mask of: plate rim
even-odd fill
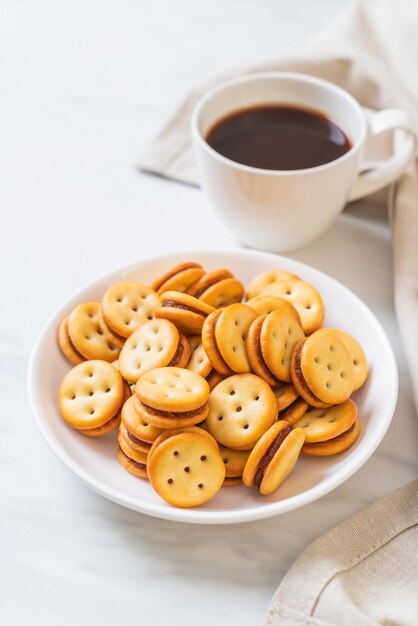
[[[374,313],[358,296],[341,282],[319,269],[300,261],[270,252],[240,248],[207,248],[196,250],[183,250],[144,257],[135,261],[104,272],[87,282],[74,292],[54,310],[42,327],[33,345],[28,366],[28,390],[31,407],[37,424],[48,446],[58,459],[87,486],[104,497],[131,510],[162,519],[178,522],[201,524],[233,524],[259,520],[282,514],[302,507],[322,497],[336,488],[347,480],[363,466],[376,450],[386,433],[393,418],[398,395],[398,370],[393,349],[385,331]],[[216,255],[241,255],[258,257],[263,256],[274,261],[278,264],[293,265],[301,271],[305,268],[341,288],[348,293],[376,328],[389,359],[387,363],[392,401],[387,411],[387,417],[373,443],[358,456],[349,468],[343,468],[327,481],[325,485],[320,484],[284,500],[262,504],[253,508],[215,511],[207,511],[203,509],[184,509],[172,507],[167,508],[166,504],[141,503],[128,496],[120,496],[118,491],[94,477],[81,467],[65,449],[51,436],[46,427],[41,404],[40,391],[36,385],[36,371],[44,338],[58,316],[62,314],[76,296],[112,275],[129,273],[149,262],[155,262],[190,257],[211,256]]]

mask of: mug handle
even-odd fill
[[[405,111],[398,109],[386,109],[372,115],[368,121],[368,136],[373,137],[389,131],[401,129],[409,134],[392,156],[386,160],[366,163],[361,167],[350,191],[348,202],[353,201],[371,194],[392,183],[401,176],[417,153],[418,138],[412,121]]]

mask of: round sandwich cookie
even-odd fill
[[[128,438],[133,448],[140,450],[144,452],[148,452],[154,442],[161,433],[162,429],[155,427],[142,418],[135,410],[135,396],[131,396],[124,404],[121,411],[121,417],[122,423],[126,429],[126,434],[123,430],[124,435]]]
[[[215,444],[210,440],[205,431],[197,429],[190,432],[186,430],[182,432],[172,431],[164,434],[159,442],[155,442],[148,459],[148,473],[150,482],[158,495],[171,505],[184,508],[199,506],[213,498],[222,486],[225,476],[225,465]]]
[[[121,408],[114,417],[107,422],[101,426],[95,428],[81,429],[77,429],[79,433],[85,436],[90,437],[100,437],[106,435],[111,432],[115,430],[120,426],[121,420],[121,410],[124,404],[128,399],[132,397],[130,386],[123,380],[123,388],[124,388],[122,404]]]
[[[174,267],[158,278],[151,284],[151,288],[156,291],[159,295],[166,291],[170,291],[185,292],[206,273],[200,264],[192,262],[185,262]]]
[[[100,307],[100,303],[96,302],[86,302],[79,305],[70,313],[67,323],[69,339],[77,352],[87,359],[94,360],[99,360],[112,361],[116,359],[121,350],[108,340],[101,329],[98,320],[98,314]]]
[[[165,367],[152,370],[143,375],[138,381],[135,389],[136,401],[134,407],[139,416],[149,423],[159,428],[167,429],[193,425],[203,421],[206,417],[208,412],[207,402],[210,391],[209,386],[205,379],[190,370],[181,368]]]
[[[188,293],[206,303],[216,308],[222,307],[231,304],[241,302],[244,294],[244,287],[240,281],[235,278],[229,270],[223,269],[219,269],[206,274],[189,289]]]
[[[121,375],[109,362],[100,360],[90,360],[77,365],[66,374],[59,388],[58,401],[60,413],[63,419],[71,426],[77,429],[87,429],[100,427],[116,416],[122,405],[124,394],[124,384]]]
[[[347,450],[355,443],[359,436],[360,432],[360,427],[359,420],[356,418],[352,426],[347,431],[336,437],[323,442],[311,443],[305,443],[302,449],[302,453],[311,456],[329,456],[337,454]]]
[[[184,366],[188,362],[190,354],[190,347],[186,338],[180,334],[175,325],[165,319],[153,319],[140,327],[127,339],[119,357],[119,369],[123,377],[131,383],[135,383],[144,373],[156,367],[173,366]]]
[[[82,362],[86,360],[85,357],[78,352],[72,343],[68,333],[68,317],[65,317],[61,322],[59,326],[57,336],[58,344],[62,352],[69,362],[73,365],[77,365]]]
[[[299,314],[305,335],[309,335],[315,331],[322,323],[324,316],[324,307],[321,296],[313,286],[300,279],[291,279],[277,282],[263,290],[262,295],[273,295],[286,300],[292,304]]]
[[[200,435],[206,438],[217,451],[219,450],[219,445],[206,429],[199,426],[191,425],[193,426],[184,427],[173,429],[169,429],[163,430],[154,442],[149,452],[148,456],[148,460],[150,460],[155,450],[160,444],[171,436],[183,433],[195,433]]]
[[[247,300],[255,297],[261,294],[266,288],[271,286],[275,284],[286,280],[293,279],[298,280],[299,278],[295,275],[286,271],[282,270],[273,270],[261,274],[256,276],[250,283],[248,287],[247,294]]]
[[[278,414],[277,402],[273,392],[268,384],[259,377],[253,374],[239,374],[227,378],[221,382],[211,391],[209,399],[209,413],[206,419],[206,425],[211,435],[220,443],[229,448],[241,450],[251,449],[268,428],[276,421]]]
[[[101,309],[103,320],[110,329],[121,338],[127,338],[138,328],[145,322],[151,320],[155,309],[160,306],[160,300],[155,291],[145,285],[131,281],[125,281],[113,285],[107,290],[102,300]]]
[[[298,396],[288,407],[281,412],[279,412],[279,419],[287,421],[291,426],[296,422],[305,414],[309,407],[308,403],[302,398]]]
[[[273,388],[273,391],[275,395],[277,400],[279,413],[283,411],[295,401],[299,396],[293,384],[280,383],[277,387]]]
[[[166,291],[161,296],[162,305],[155,312],[155,317],[167,319],[174,323],[179,330],[186,335],[193,335],[200,334],[205,320],[209,314],[213,312],[213,307],[185,293],[173,291]]]
[[[324,408],[324,404],[329,405],[339,404],[348,399],[352,392],[354,381],[354,367],[352,358],[344,344],[331,332],[327,329],[322,329],[312,334],[309,338],[297,344],[292,354],[291,373],[293,384],[303,398],[311,405],[318,408]]]
[[[242,475],[250,453],[250,451],[238,450],[234,450],[221,445],[220,444],[219,451],[222,459],[225,465],[226,472],[224,481],[222,486],[227,487],[236,486],[242,484]]]
[[[216,325],[219,318],[224,309],[221,308],[216,310],[207,317],[202,328],[202,344],[207,355],[215,371],[221,375],[226,376],[232,375],[233,372],[224,360],[220,352],[216,341],[215,334]]]
[[[261,329],[260,340],[261,353],[268,368],[279,381],[291,383],[290,365],[291,355],[297,342],[304,338],[304,333],[301,327],[291,314],[282,310],[276,310],[266,316]]]
[[[256,312],[246,305],[237,303],[228,306],[223,309],[216,321],[214,328],[214,341],[221,357],[223,361],[230,370],[237,373],[249,373],[252,369],[247,355],[246,342],[247,334],[251,324],[257,316]],[[212,362],[215,368],[222,373],[227,373],[226,368],[222,371],[218,370],[217,364]],[[205,341],[202,332],[202,339],[205,347]],[[212,357],[207,351],[209,358]]]
[[[212,370],[212,365],[204,349],[200,335],[196,335],[188,338],[191,353],[186,368],[205,378],[209,375]]]
[[[264,314],[254,319],[249,328],[246,340],[246,347],[248,359],[253,372],[267,382],[270,386],[274,387],[280,384],[278,379],[269,370],[264,360],[261,349],[260,342],[261,329],[267,314]]]
[[[255,310],[260,316],[278,310],[284,311],[293,317],[296,322],[302,327],[302,323],[299,314],[293,305],[285,299],[270,295],[264,295],[260,296],[257,296],[247,301],[246,304]]]
[[[352,358],[354,369],[354,383],[353,392],[359,389],[366,381],[368,374],[368,366],[366,357],[362,348],[356,339],[351,335],[339,329],[333,328],[326,328],[331,333],[344,344]]]
[[[126,338],[119,335],[112,330],[109,327],[104,320],[102,310],[102,306],[98,310],[97,319],[99,326],[107,340],[121,350],[125,342]]]
[[[346,432],[353,426],[358,414],[357,405],[350,399],[341,404],[333,406],[327,409],[322,409],[309,407],[305,413],[294,425],[303,429],[305,433],[305,443],[315,443],[327,441],[336,437]]]
[[[139,478],[148,478],[147,467],[147,454],[143,452],[136,450],[126,443],[124,439],[120,435],[120,430],[118,436],[118,440],[117,457],[122,466],[131,474]]]
[[[257,443],[251,452],[243,473],[243,483],[249,487],[256,486],[262,495],[268,495],[274,492],[283,482],[295,466],[305,439],[304,429],[294,428],[285,421],[281,420],[270,427]]]

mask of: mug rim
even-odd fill
[[[192,136],[210,155],[226,165],[231,166],[242,171],[269,176],[290,176],[325,170],[353,156],[362,146],[366,137],[366,119],[359,103],[348,91],[331,82],[315,76],[297,72],[276,71],[268,72],[254,72],[225,81],[206,92],[195,105],[192,112],[190,125]],[[334,160],[313,167],[289,170],[280,170],[260,168],[243,164],[222,155],[211,147],[201,133],[198,124],[202,110],[214,96],[226,89],[238,84],[258,81],[267,79],[292,80],[296,82],[309,83],[333,91],[350,103],[360,121],[360,131],[359,136],[348,151]]]

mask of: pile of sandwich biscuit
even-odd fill
[[[124,468],[135,476],[148,479],[157,493],[170,504],[180,507],[198,506],[215,496],[221,487],[240,484],[256,488],[263,496],[273,493],[291,472],[301,453],[316,456],[333,455],[347,450],[358,438],[360,430],[356,405],[349,397],[366,381],[368,369],[364,352],[355,338],[338,328],[321,328],[325,308],[316,288],[286,271],[275,270],[256,276],[245,291],[243,285],[227,268],[206,272],[199,263],[185,262],[171,269],[148,286],[134,281],[119,282],[108,289],[100,302],[80,303],[61,323],[58,330],[58,343],[64,355],[74,366],[64,377],[59,390],[59,409],[64,421],[87,437],[98,437],[118,429],[117,457]]]

